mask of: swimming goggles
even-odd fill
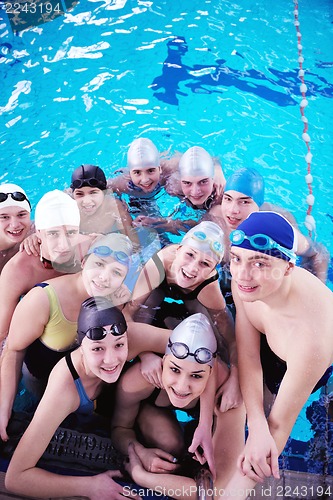
[[[31,205],[28,199],[24,193],[16,191],[17,192],[9,193],[5,193],[1,192],[0,195],[0,203],[1,203],[7,200],[9,195],[10,195],[13,200],[19,202],[27,201],[30,207],[31,207]]]
[[[125,252],[121,251],[114,251],[109,247],[105,245],[102,245],[97,247],[90,251],[88,251],[88,255],[93,253],[99,257],[107,257],[112,256],[120,263],[126,265],[128,265],[130,259],[128,255]]]
[[[269,250],[277,249],[281,253],[287,256],[291,260],[295,260],[296,256],[293,251],[276,243],[273,239],[268,236],[264,234],[256,234],[251,236],[247,236],[244,231],[236,229],[230,233],[230,240],[233,245],[241,245],[245,239],[248,240],[253,248],[264,251]]]
[[[193,353],[189,352],[189,348],[186,344],[179,342],[175,342],[173,343],[169,340],[168,346],[171,352],[176,358],[180,359],[184,359],[189,356],[193,356],[196,361],[200,364],[204,364],[209,363],[212,359],[216,357],[217,352],[213,353],[208,349],[203,347],[198,349]]]
[[[78,179],[74,180],[71,184],[71,188],[74,189],[79,189],[83,187],[84,186],[95,187],[103,190],[106,189],[106,184],[103,182],[95,178],[90,178],[88,179]]]
[[[202,231],[195,231],[191,234],[191,238],[192,237],[198,241],[203,242],[207,240],[213,252],[220,257],[223,252],[223,247],[220,242],[216,240],[214,241],[210,238],[208,238],[206,234]]]
[[[123,335],[126,331],[128,326],[124,323],[116,323],[112,325],[111,326],[109,331],[108,331],[103,327],[94,327],[90,328],[85,332],[85,336],[89,338],[89,339],[93,341],[97,341],[101,340],[105,338],[107,334],[111,334],[114,336],[119,336]]]

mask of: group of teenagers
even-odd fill
[[[113,410],[107,415],[113,445],[124,456],[124,471],[139,486],[181,498],[196,497],[196,473],[205,464],[212,474],[215,497],[245,499],[256,485],[271,476],[279,479],[279,458],[297,417],[311,393],[325,385],[331,376],[333,359],[333,293],[325,284],[329,257],[324,246],[301,234],[291,213],[265,201],[264,178],[253,168],[240,168],[225,179],[220,162],[201,147],[195,146],[170,158],[161,155],[149,138],[134,139],[127,152],[127,166],[108,180],[100,166],[82,165],[73,171],[69,189],[48,191],[35,206],[34,222],[30,220],[31,206],[25,190],[13,183],[0,184],[0,339],[3,347],[0,359],[0,440],[10,440],[10,422],[22,383],[35,404],[30,424],[19,441],[6,471],[5,486],[17,495],[45,498],[79,496],[100,500],[126,496],[120,471],[110,470],[90,476],[62,475],[40,467],[38,463],[57,429],[72,414],[90,417],[110,406]],[[170,215],[160,215],[156,201],[166,193],[177,201]],[[179,409],[186,414],[186,422],[179,422]]]

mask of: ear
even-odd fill
[[[289,261],[285,272],[285,276],[291,275],[291,274],[295,267],[295,264],[290,262]]]

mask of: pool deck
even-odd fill
[[[278,500],[285,499],[297,499],[301,498],[304,500],[321,499],[323,500],[333,498],[333,476],[323,476],[306,473],[290,471],[280,471],[281,476],[280,480],[269,479],[262,485],[257,485],[255,492],[249,498]],[[15,495],[8,492],[4,485],[5,472],[0,472],[0,500],[19,499],[28,498]],[[88,497],[57,497],[61,500],[83,499]],[[318,495],[322,491],[327,492],[327,495]],[[38,497],[32,497],[36,500],[39,500]]]

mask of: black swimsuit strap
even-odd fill
[[[79,378],[79,376],[73,364],[71,356],[71,353],[67,353],[65,357],[65,359],[67,363],[69,369],[74,380],[80,379]]]

